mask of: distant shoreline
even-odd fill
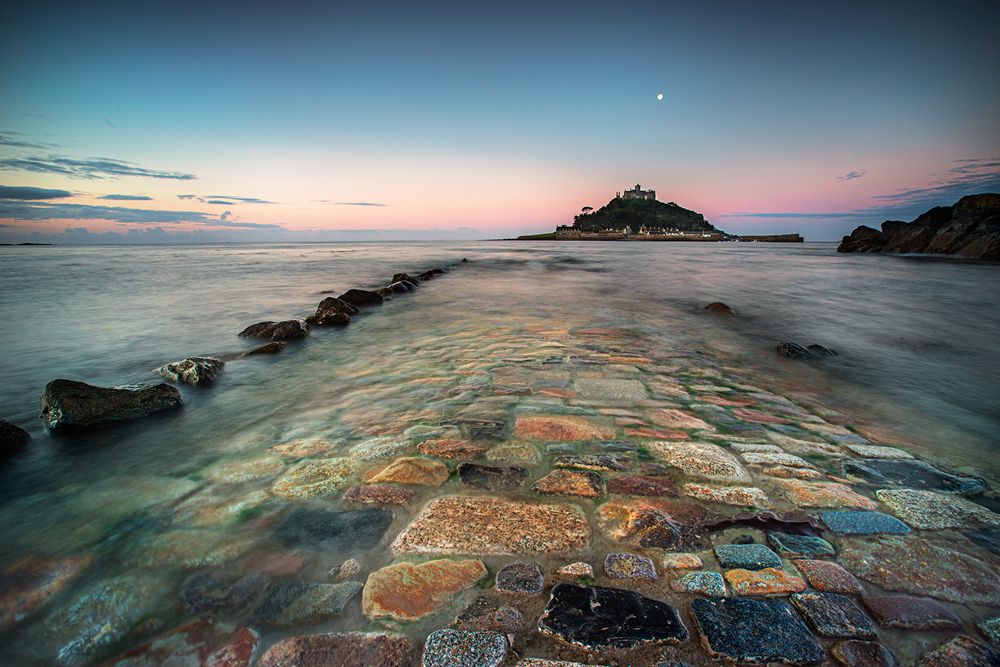
[[[698,235],[632,235],[599,233],[589,234],[584,234],[574,237],[559,236],[554,232],[540,234],[524,235],[510,239],[503,239],[513,241],[566,241],[603,242],[614,241],[637,242],[671,242],[694,243],[722,243],[729,242],[752,243],[805,243],[805,238],[798,234],[757,235],[737,236],[717,236],[705,237]]]

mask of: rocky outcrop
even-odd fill
[[[0,419],[0,457],[15,453],[27,445],[31,437],[29,433],[19,427],[4,420]]]
[[[842,240],[837,252],[882,253],[919,253],[948,254],[967,258],[1000,261],[1000,194],[989,193],[965,196],[952,206],[934,207],[909,223],[898,221],[885,221],[878,230],[865,226],[860,226]]]
[[[308,334],[308,326],[303,320],[288,320],[279,322],[267,321],[254,324],[247,327],[237,335],[243,338],[259,338],[277,341],[300,339],[305,338]]]
[[[241,355],[243,357],[264,354],[275,354],[280,352],[288,345],[283,341],[271,341],[247,351]]]
[[[196,386],[208,384],[214,381],[225,365],[222,360],[212,357],[190,357],[179,361],[170,363],[153,370],[172,382],[182,382]]]
[[[835,352],[821,345],[816,344],[805,346],[791,342],[785,342],[777,345],[776,350],[781,356],[797,359],[809,360],[814,359],[818,359],[837,355]]]
[[[713,313],[725,315],[734,315],[734,312],[730,306],[722,302],[712,302],[703,308],[703,310]]]
[[[131,385],[111,388],[94,386],[78,381],[57,379],[48,383],[41,398],[41,417],[51,430],[75,427],[88,427],[110,422],[136,419],[161,411],[182,406],[182,399],[177,389],[164,383],[156,385]]]
[[[381,305],[384,300],[381,295],[373,291],[358,289],[351,289],[338,297],[338,299],[358,308],[371,305]]]
[[[357,307],[347,302],[335,297],[327,297],[320,302],[315,313],[305,319],[308,325],[329,326],[345,326],[351,322],[351,317],[360,311]]]

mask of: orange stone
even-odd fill
[[[377,466],[367,471],[362,479],[367,483],[377,484],[384,483],[392,483],[408,485],[433,486],[440,486],[448,479],[449,473],[448,467],[439,462],[417,457],[402,457],[384,466]]]
[[[584,470],[575,470],[555,469],[540,479],[532,486],[532,490],[545,495],[556,495],[590,497],[597,497],[603,493],[603,479],[598,473]]]
[[[849,507],[869,510],[873,510],[877,508],[875,501],[859,494],[844,484],[833,482],[809,482],[792,479],[780,479],[775,481],[780,487],[784,496],[792,502],[801,507],[815,507],[830,508]]]
[[[387,566],[370,574],[364,587],[362,595],[362,606],[364,614],[370,618],[391,618],[396,620],[411,621],[436,613],[453,601],[459,592],[473,585],[486,576],[487,570],[483,562],[477,559],[457,560],[442,559],[421,563],[400,563]]]
[[[601,440],[608,440],[614,437],[614,431],[606,426],[595,423],[583,417],[562,415],[540,415],[538,416],[521,416],[517,418],[514,429],[514,436],[521,438],[556,441]]]
[[[784,570],[776,568],[766,568],[759,570],[732,569],[724,573],[725,578],[735,592],[739,595],[784,595],[801,592],[806,589],[806,583],[802,578],[791,575]]]
[[[418,446],[418,450],[424,455],[450,459],[469,459],[474,458],[483,453],[486,449],[468,441],[459,439],[433,439],[426,441]]]
[[[642,427],[625,427],[625,434],[630,437],[654,440],[680,440],[689,439],[688,434],[682,431],[677,430],[657,429]]]
[[[677,429],[695,429],[714,430],[712,427],[701,419],[688,412],[675,409],[659,409],[651,411],[650,416],[651,420],[659,426]]]

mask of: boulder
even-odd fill
[[[242,356],[250,356],[262,354],[275,354],[281,352],[288,344],[283,341],[272,341],[251,349],[241,355]]]
[[[342,301],[359,308],[364,306],[379,305],[383,304],[383,297],[375,292],[366,290],[356,289],[351,289],[338,297]]]
[[[40,401],[41,417],[50,429],[63,429],[71,427],[88,427],[111,422],[141,418],[160,411],[176,408],[182,406],[182,399],[177,389],[164,383],[153,385],[129,385],[118,387],[100,387],[73,380],[57,379],[47,383]]]
[[[407,273],[397,273],[393,275],[390,284],[400,282],[404,282],[409,283],[413,288],[417,287],[418,281],[420,279],[409,276]]]
[[[795,343],[789,342],[779,343],[776,349],[779,354],[786,357],[797,359],[809,360],[823,358],[836,355],[836,352],[817,344],[809,345],[808,347]]]
[[[729,315],[735,315],[734,311],[726,304],[722,302],[713,302],[704,307],[703,310],[716,314]]]
[[[182,382],[196,386],[208,384],[214,381],[225,365],[222,360],[212,357],[190,357],[179,361],[170,363],[153,370],[172,382]]]
[[[441,268],[434,268],[427,271],[421,273],[417,275],[418,280],[425,281],[433,279],[435,276],[440,275],[445,273],[445,270]]]
[[[4,420],[0,419],[0,458],[15,453],[27,445],[31,437],[28,432],[13,424]]]
[[[258,338],[276,341],[292,340],[305,338],[308,334],[308,325],[302,320],[288,320],[279,322],[267,321],[254,324],[247,327],[237,335],[243,338]]]

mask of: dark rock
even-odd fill
[[[281,352],[286,347],[287,343],[283,341],[272,341],[251,349],[241,355],[242,356],[250,356],[262,354],[275,354]]]
[[[359,308],[353,304],[336,297],[326,297],[317,306],[316,314],[332,311],[333,312],[341,312],[352,316],[360,312]]]
[[[827,511],[818,513],[820,517],[832,532],[841,534],[858,535],[889,534],[905,534],[910,532],[910,528],[904,523],[895,517],[880,512],[870,511]]]
[[[351,632],[353,633],[301,635],[280,640],[267,649],[257,663],[258,667],[408,667],[413,664],[411,643],[405,636],[392,634]]]
[[[818,535],[820,531],[819,521],[811,515],[803,511],[780,512],[768,511],[762,511],[751,514],[745,514],[732,518],[723,519],[703,526],[706,531],[712,532],[726,529],[735,526],[745,526],[766,531],[777,530],[787,533],[801,535]]]
[[[370,508],[341,511],[303,508],[295,510],[285,517],[274,531],[274,536],[287,546],[294,546],[300,544],[320,544],[328,548],[334,547],[341,552],[357,552],[369,550],[377,545],[392,522],[393,514],[391,510],[380,508]]]
[[[714,302],[705,306],[703,310],[718,314],[729,315],[733,315],[735,314],[731,307],[722,302]]]
[[[877,629],[874,623],[853,599],[845,595],[834,593],[801,593],[790,596],[792,602],[818,634],[828,637],[849,638],[873,638],[877,636]]]
[[[132,385],[109,388],[95,386],[73,380],[57,379],[48,383],[41,398],[41,417],[50,429],[61,429],[71,427],[87,427],[111,422],[141,418],[160,411],[176,408],[182,406],[182,399],[177,389],[164,383],[156,385]]]
[[[416,285],[407,281],[395,281],[388,285],[386,289],[395,294],[401,294],[414,291]]]
[[[830,649],[831,655],[836,659],[838,663],[847,667],[899,667],[899,661],[895,654],[888,648],[875,642],[850,639],[836,642]]]
[[[725,656],[735,661],[760,663],[779,662],[798,664],[820,664],[825,653],[805,624],[787,601],[778,599],[726,598],[700,598],[693,601],[691,606],[692,614],[704,640],[707,649],[714,656]]]
[[[308,327],[303,320],[288,320],[279,322],[267,321],[254,324],[247,327],[237,335],[243,338],[257,338],[275,341],[293,340],[305,338],[308,334]]]
[[[523,562],[515,562],[506,565],[499,570],[496,576],[496,589],[503,592],[514,593],[536,594],[542,591],[544,584],[544,576],[539,565],[535,563]]]
[[[609,493],[623,495],[654,496],[677,496],[676,486],[668,479],[648,476],[625,475],[611,478],[607,480],[607,489]]]
[[[940,629],[960,629],[963,623],[955,614],[941,603],[929,598],[900,595],[901,596],[863,596],[862,601],[879,623],[885,626],[915,630]]]
[[[502,633],[486,631],[466,631],[446,629],[433,632],[427,637],[422,658],[422,667],[497,667],[505,660],[509,647],[506,639]]]
[[[0,458],[17,452],[25,447],[31,438],[30,434],[19,427],[4,420],[0,420]]]
[[[441,268],[434,268],[427,271],[418,274],[417,278],[422,281],[432,280],[435,276],[440,275],[445,273],[445,270]]]
[[[810,345],[807,347],[795,343],[785,342],[779,344],[776,349],[779,354],[786,357],[803,360],[810,360],[823,358],[837,355],[834,351],[817,344]]]
[[[792,558],[824,556],[833,556],[835,552],[834,547],[827,541],[819,537],[795,535],[779,532],[768,532],[767,541],[780,555]]]
[[[963,474],[943,465],[920,460],[870,459],[847,460],[841,465],[845,474],[855,476],[880,485],[891,483],[909,488],[940,491],[949,493],[966,494],[979,494],[987,489],[984,479]]]
[[[743,545],[752,544],[756,543],[754,537],[748,534],[743,534],[736,537],[732,540],[732,544]]]
[[[992,532],[968,532],[964,535],[975,544],[990,551],[995,554],[1000,555],[1000,533]]]
[[[394,274],[389,284],[406,281],[415,287],[418,283],[418,279],[412,277],[408,274],[404,272],[405,273],[398,273]]]
[[[269,580],[265,575],[253,574],[241,577],[220,572],[208,571],[198,573],[188,578],[182,585],[181,598],[185,610],[193,614],[210,614],[228,617],[237,616],[249,609],[267,585]]]
[[[750,570],[758,570],[768,568],[780,568],[782,563],[780,557],[767,546],[758,544],[727,544],[714,547],[714,552],[722,567],[726,569],[732,568]]]
[[[515,633],[524,628],[525,623],[525,619],[523,615],[517,608],[508,606],[498,608],[494,616],[494,620],[501,631],[509,633]]]
[[[153,371],[174,382],[182,382],[196,386],[212,383],[222,370],[225,364],[221,359],[210,357],[190,357],[183,360],[167,364]]]
[[[347,581],[334,584],[288,581],[272,584],[266,591],[262,601],[253,612],[253,616],[256,620],[283,626],[290,626],[313,619],[342,614],[349,601],[361,591],[363,586],[360,582]]]
[[[615,588],[582,586],[571,583],[560,583],[553,587],[551,597],[538,623],[539,630],[568,642],[596,650],[612,648],[629,649],[648,642],[675,642],[687,639],[688,632],[675,608],[666,603],[646,597],[633,591]]]
[[[315,314],[306,318],[306,324],[313,326],[348,326],[351,322],[351,316],[345,312],[333,311],[323,311],[325,312]]]
[[[917,663],[918,667],[995,667],[1000,666],[1000,652],[977,641],[965,635],[961,635],[948,641],[920,657]]]
[[[196,620],[170,631],[148,643],[133,649],[105,663],[105,667],[157,667],[165,665],[210,665],[214,667],[247,667],[251,662],[260,636],[250,628],[217,625],[209,621]]]
[[[646,580],[657,580],[658,576],[654,563],[649,557],[638,554],[623,552],[615,552],[606,555],[604,565],[606,575],[611,579]]]
[[[458,465],[457,470],[458,477],[461,483],[470,487],[488,490],[511,490],[520,487],[529,476],[529,471],[525,468],[514,466],[489,466],[463,462]]]
[[[381,305],[384,300],[382,296],[372,291],[357,289],[351,289],[338,297],[341,300],[351,305],[359,308],[372,305]]]

